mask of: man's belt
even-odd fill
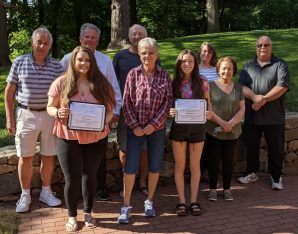
[[[38,111],[36,112],[46,111],[46,108],[35,108],[23,105],[23,104],[18,103],[17,106],[23,109],[25,109],[31,111]]]

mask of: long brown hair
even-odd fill
[[[63,85],[62,92],[62,103],[67,106],[69,106],[70,98],[78,93],[78,87],[79,73],[76,72],[75,65],[75,60],[78,52],[85,52],[89,55],[90,61],[90,66],[89,70],[87,74],[87,79],[89,83],[89,87],[90,91],[100,104],[105,105],[108,111],[112,110],[115,105],[115,94],[113,88],[105,77],[101,72],[98,67],[93,53],[90,49],[86,47],[78,46],[73,50],[70,61],[68,69],[66,73],[66,78]]]
[[[217,61],[217,57],[216,50],[213,44],[212,44],[208,42],[203,42],[200,47],[198,51],[198,63],[200,64],[201,61],[200,56],[202,50],[205,45],[207,46],[208,50],[212,52],[212,56],[210,61],[210,65],[212,66],[216,66]]]
[[[177,58],[175,66],[174,76],[173,85],[173,94],[174,98],[181,98],[182,96],[181,89],[183,78],[184,80],[184,75],[181,69],[181,65],[183,58],[184,55],[187,54],[191,55],[194,59],[194,67],[191,73],[191,87],[193,95],[193,98],[203,98],[204,96],[203,87],[202,89],[203,84],[203,80],[201,78],[199,74],[198,68],[198,64],[196,56],[192,51],[188,49],[183,49],[185,50],[181,51]]]

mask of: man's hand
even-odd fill
[[[119,115],[115,114],[113,114],[113,116],[110,122],[111,123],[117,123],[119,120]]]
[[[258,111],[263,106],[266,104],[266,100],[263,95],[255,95],[252,100],[253,100],[254,104],[253,102],[252,108],[254,111]]]
[[[255,104],[256,103],[260,105],[264,105],[266,102],[266,101],[263,96],[264,95],[262,95],[257,94],[253,96],[252,100]]]
[[[6,123],[6,127],[10,135],[15,135],[16,131],[16,126],[14,118],[12,119],[7,118]]]
[[[117,126],[119,119],[119,115],[115,114],[113,114],[113,116],[109,123],[110,130],[111,129],[116,129],[117,127]]]
[[[16,85],[11,83],[8,83],[5,89],[4,100],[5,104],[6,122],[6,127],[9,133],[10,134],[14,135],[16,131],[16,126],[14,112],[14,105],[16,89]]]

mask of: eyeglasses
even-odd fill
[[[259,49],[263,47],[266,48],[267,48],[272,44],[260,44],[256,45],[258,47],[256,48],[260,48]]]

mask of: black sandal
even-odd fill
[[[201,214],[201,208],[200,204],[196,202],[197,203],[191,203],[190,205],[190,209],[191,215],[196,216],[202,215]]]
[[[187,208],[185,204],[177,204],[176,208],[175,210],[177,215],[180,216],[186,216],[187,214]]]

